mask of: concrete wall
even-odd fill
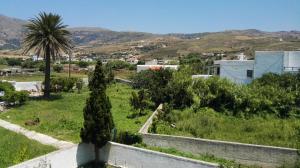
[[[252,165],[255,164],[260,165],[266,167],[271,167],[280,166],[285,163],[295,163],[299,156],[296,149],[285,148],[266,146],[247,144],[220,141],[203,139],[196,138],[192,138],[176,136],[161,135],[151,134],[142,134],[143,142],[148,145],[153,146],[173,148],[183,151],[195,154],[211,154],[217,157],[223,158],[231,160],[235,160],[240,163]]]
[[[217,60],[216,63],[219,63],[220,67],[220,77],[226,78],[236,83],[242,84],[249,83],[252,81],[252,78],[247,77],[247,70],[253,70],[254,65],[254,61],[252,60],[238,61],[240,60],[233,61],[235,60],[226,60],[217,62]]]
[[[106,162],[112,165],[129,168],[183,168],[181,167],[190,168],[215,168],[219,165],[214,164],[175,156],[152,151],[125,145],[109,142],[106,146],[100,149],[100,160]],[[32,168],[37,167],[50,168],[75,168],[79,166],[94,160],[94,150],[92,145],[88,144],[79,144],[81,145],[76,145],[70,148],[54,152],[22,163],[11,167],[12,168]]]
[[[270,73],[270,72],[279,74],[283,73],[284,63],[284,51],[256,51],[255,54],[254,76],[254,78],[258,78],[262,76],[262,75],[266,73]]]
[[[143,149],[121,144],[111,143],[101,150],[106,152],[104,153],[108,153],[108,163],[114,165],[131,168],[214,168],[219,166],[216,164],[209,163],[196,160],[179,157],[172,155],[162,153]],[[100,160],[106,160],[105,156]]]
[[[273,167],[280,166],[285,163],[291,164],[295,163],[297,159],[300,159],[296,149],[268,146],[248,144],[233,142],[221,141],[187,137],[175,136],[156,134],[151,134],[147,133],[150,126],[151,126],[153,117],[157,115],[158,109],[162,109],[162,104],[158,108],[139,131],[143,138],[143,142],[150,146],[154,146],[172,148],[190,153],[197,154],[211,154],[217,157],[223,158],[231,160],[235,160],[240,163],[252,165],[256,164],[265,167]]]
[[[115,78],[116,82],[122,83],[130,85],[132,85],[132,81],[124,79],[119,78]]]

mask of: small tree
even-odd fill
[[[148,102],[147,95],[144,89],[143,89],[139,91],[137,95],[136,92],[132,92],[132,97],[130,99],[130,103],[133,108],[133,109],[138,110],[139,110],[139,115],[143,115],[142,114],[144,110],[148,105],[149,104]]]
[[[79,94],[80,93],[83,87],[83,80],[82,79],[78,79],[76,83],[76,87]]]
[[[101,61],[98,61],[96,65],[95,70],[91,77],[89,85],[90,95],[86,102],[86,105],[83,111],[84,117],[84,122],[83,127],[80,135],[83,142],[88,143],[93,143],[95,152],[95,164],[99,164],[99,148],[103,147],[111,138],[111,132],[114,126],[112,115],[110,110],[111,106],[109,99],[106,95],[106,82],[105,75],[103,70]]]

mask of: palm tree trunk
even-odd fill
[[[45,80],[44,95],[45,98],[49,98],[50,96],[50,64],[51,60],[49,59],[51,59],[50,52],[50,48],[48,47],[46,48],[45,59],[45,65],[46,63],[45,70]]]

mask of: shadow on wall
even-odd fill
[[[80,166],[92,161],[95,159],[94,150],[93,144],[90,144],[80,143],[78,146],[76,153],[76,161],[78,166]]]
[[[94,145],[92,144],[80,143],[78,146],[76,154],[76,161],[78,166],[80,166],[90,162],[94,160],[95,160],[95,158]],[[101,148],[99,153],[100,157],[100,161],[108,163],[109,161],[109,157],[110,153],[111,145],[112,144],[108,143],[102,148]]]

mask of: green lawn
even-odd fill
[[[29,139],[24,136],[4,129],[0,127],[0,136],[1,134],[0,143],[0,168],[4,168],[36,157],[53,151],[56,150],[54,147],[43,145],[35,141]]]
[[[224,115],[216,112],[210,109],[205,109],[205,108],[195,112],[191,109],[186,109],[181,111],[177,110],[173,111],[173,122],[176,128],[172,127],[170,123],[159,121],[157,125],[157,133],[163,134],[187,136],[194,137],[230,141],[246,143],[286,147],[295,148],[299,148],[300,144],[300,119],[295,118],[281,119],[273,116],[265,117],[255,117],[247,119]]]
[[[212,163],[216,163],[220,165],[222,165],[222,167],[229,168],[259,168],[259,166],[254,166],[256,165],[251,166],[243,165],[231,160],[227,160],[222,158],[218,158],[212,155],[207,155],[209,154],[203,155],[195,155],[190,153],[179,151],[173,148],[164,148],[158,147],[148,146],[144,144],[135,144],[134,146],[136,147],[143,148],[151,150],[160,152],[174,155],[184,157],[202,161],[204,161]]]
[[[30,75],[22,75],[4,76],[0,76],[0,82],[1,80],[16,81],[20,82],[33,81],[44,81],[44,73],[40,72],[39,72],[38,73]],[[61,73],[51,72],[51,77],[68,77],[68,73],[63,72]],[[83,78],[87,78],[87,75],[83,73],[71,73],[71,77]]]
[[[72,141],[76,143],[80,141],[79,135],[83,120],[83,110],[88,93],[86,88],[81,94],[75,93],[62,93],[61,96],[56,95],[56,98],[50,101],[42,100],[30,100],[24,106],[13,108],[4,113],[0,114],[0,118],[20,125],[33,130],[53,136],[59,139]],[[144,116],[131,119],[126,117],[132,112],[129,102],[129,98],[133,89],[128,85],[117,83],[118,84],[113,84],[108,87],[107,92],[112,105],[112,111],[117,131],[126,131],[137,132],[139,129],[147,119],[150,113]],[[34,119],[38,116],[42,123],[36,126],[24,126],[25,121]]]

